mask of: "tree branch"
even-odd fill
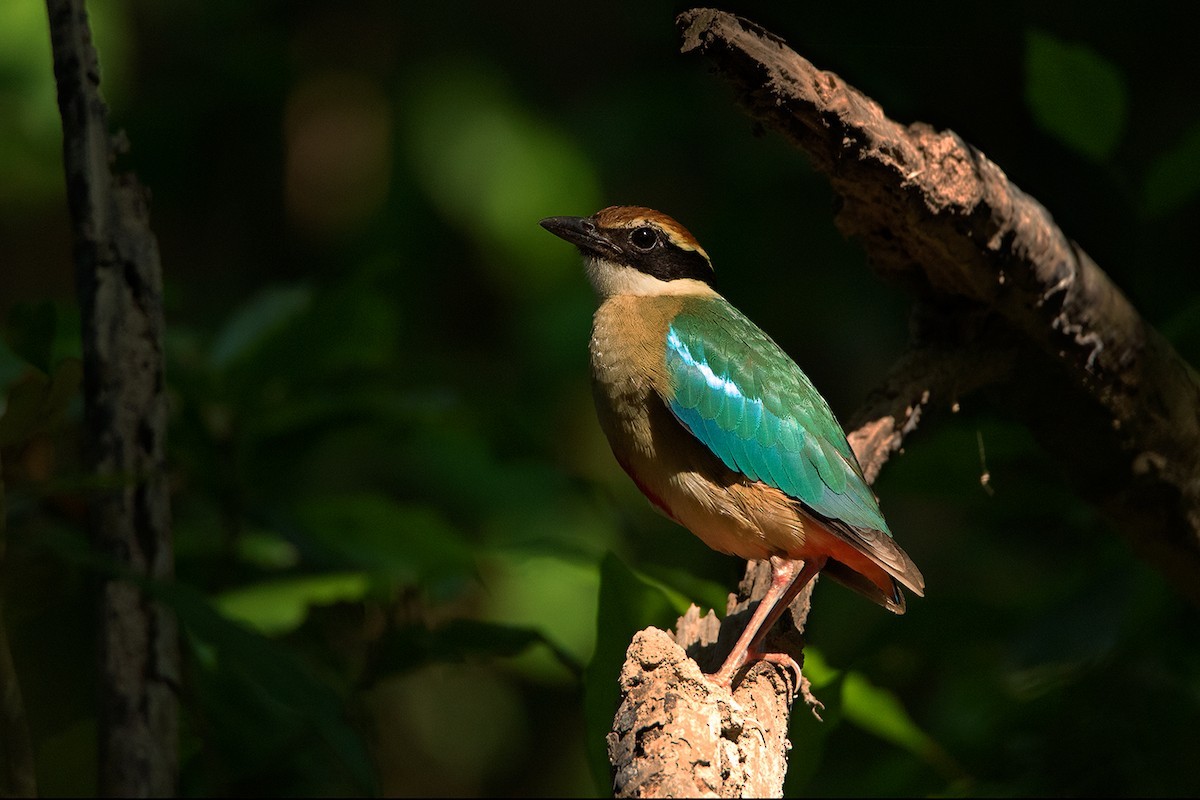
[[[99,68],[82,0],[47,0],[60,113],[63,121],[66,186],[74,232],[76,275],[83,329],[84,385],[87,459],[100,487],[88,499],[93,546],[133,574],[156,580],[168,579],[173,572],[168,491],[165,469],[166,408],[163,376],[161,271],[157,243],[149,227],[147,193],[132,175],[115,173],[114,164],[124,143],[110,137],[107,109],[99,93]],[[100,585],[99,789],[102,794],[121,796],[171,795],[175,792],[178,737],[176,691],[179,681],[177,629],[173,615],[127,580],[105,578]]]

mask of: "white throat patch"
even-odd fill
[[[632,267],[620,265],[608,260],[584,255],[584,262],[587,275],[601,301],[619,295],[651,296],[662,295],[716,295],[715,291],[707,284],[699,280],[688,278],[665,281],[642,272]]]

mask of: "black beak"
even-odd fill
[[[542,219],[539,224],[553,234],[577,246],[581,251],[598,255],[609,253],[621,253],[621,248],[603,234],[591,218],[561,216]]]

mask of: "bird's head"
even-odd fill
[[[550,232],[577,246],[583,257],[589,278],[601,300],[618,295],[712,294],[713,267],[706,253],[689,231],[672,218],[660,212],[644,207],[614,206],[600,211],[590,217],[553,217],[541,220],[540,224]]]

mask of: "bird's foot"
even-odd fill
[[[818,720],[824,721],[819,712],[824,709],[824,704],[813,695],[811,683],[803,674],[801,667],[794,657],[786,653],[776,652],[752,653],[753,660],[765,661],[782,668],[794,678],[793,698],[798,697],[802,698],[813,714]]]
[[[732,694],[733,686],[733,680],[746,661],[740,660],[735,663],[727,662],[718,671],[707,676],[711,682],[727,690]]]
[[[783,669],[794,677],[792,697],[801,697],[817,719],[823,721],[819,712],[824,709],[824,704],[813,695],[811,683],[803,674],[800,664],[790,655],[786,653],[750,650],[745,658],[734,663],[726,662],[718,672],[707,676],[711,682],[732,692],[733,688],[733,680],[746,664],[761,661],[765,661]]]

